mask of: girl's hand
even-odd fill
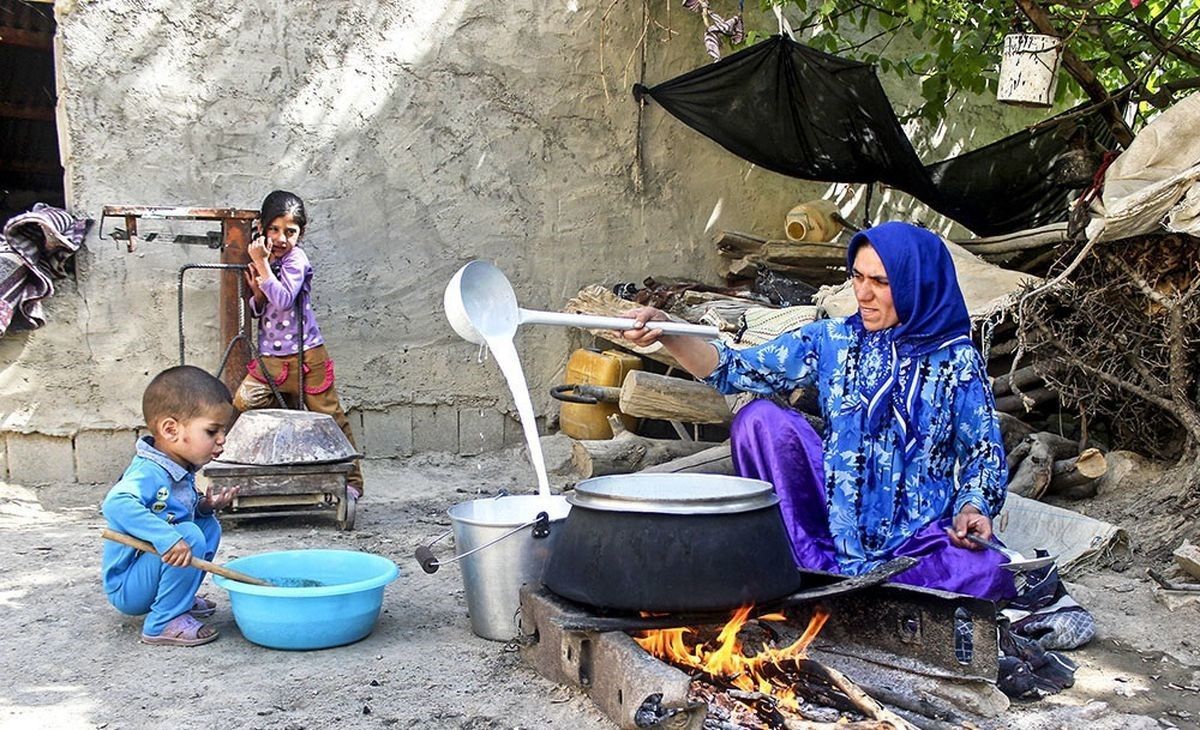
[[[655,308],[646,306],[631,310],[622,314],[623,318],[633,318],[638,325],[637,329],[627,330],[620,333],[623,338],[638,347],[647,347],[658,341],[661,335],[661,330],[645,328],[645,323],[649,321],[663,321],[668,319],[665,313]]]
[[[181,538],[172,547],[162,554],[161,559],[163,563],[179,568],[190,566],[192,555],[189,545],[185,540]]]
[[[265,295],[259,284],[257,273],[253,264],[248,264],[246,269],[243,272],[244,279],[253,297],[257,299],[264,299]]]
[[[261,263],[267,260],[270,252],[270,248],[264,236],[257,236],[251,243],[248,248],[248,252],[252,260],[256,263]]]

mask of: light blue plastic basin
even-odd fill
[[[399,569],[393,561],[376,555],[354,551],[311,549],[267,553],[236,559],[227,563],[230,568],[268,581],[294,584],[302,580],[319,581],[322,585],[311,587],[256,586],[214,576],[214,583],[228,591],[235,620],[245,639],[270,648],[292,650],[312,650],[349,644],[369,635],[377,622],[385,586],[398,577]]]

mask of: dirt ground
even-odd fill
[[[434,575],[423,574],[412,557],[414,549],[449,525],[444,511],[453,504],[504,487],[513,492],[530,491],[531,470],[517,450],[478,457],[423,456],[397,462],[367,461],[368,497],[360,505],[356,530],[341,534],[329,519],[228,521],[218,561],[274,550],[317,547],[363,550],[395,559],[402,577],[386,589],[383,613],[373,634],[357,644],[323,651],[295,653],[264,649],[241,638],[223,592],[206,581],[204,591],[221,603],[213,622],[223,634],[216,643],[191,649],[150,647],[137,642],[141,620],[117,614],[106,602],[99,584],[99,502],[105,487],[56,486],[33,489],[0,482],[0,611],[6,630],[0,657],[0,727],[111,728],[464,728],[609,728],[613,727],[580,692],[550,683],[525,666],[510,646],[477,638],[470,632],[459,571],[450,565]],[[1006,715],[987,726],[999,728],[1200,728],[1200,609],[1187,605],[1172,612],[1156,601],[1140,570],[1095,573],[1072,585],[1075,597],[1097,615],[1101,635],[1087,648],[1070,653],[1080,665],[1075,688],[1041,702],[1014,705]]]

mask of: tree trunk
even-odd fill
[[[1021,459],[1014,473],[1010,467],[1011,478],[1008,487],[1008,492],[1033,499],[1040,499],[1049,486],[1053,475],[1054,461],[1078,455],[1078,446],[1074,441],[1046,432],[1039,432],[1027,436],[1009,457],[1011,466],[1014,455]]]
[[[1051,482],[1046,492],[1056,494],[1072,499],[1080,499],[1096,495],[1095,480],[1107,472],[1108,468],[1106,458],[1098,449],[1088,448],[1076,457],[1055,461],[1052,468]]]
[[[997,411],[1008,413],[1026,413],[1034,407],[1053,400],[1058,396],[1055,392],[1047,388],[1038,388],[1019,395],[1014,394],[996,398],[995,407]],[[1027,409],[1024,402],[1026,398],[1030,399],[1033,405]]]
[[[619,405],[621,412],[631,416],[705,424],[723,424],[732,420],[732,414],[724,396],[708,385],[691,380],[635,370],[628,373],[620,390]]]
[[[713,443],[704,442],[645,438],[627,431],[616,414],[608,418],[613,430],[614,438],[609,440],[579,440],[572,445],[572,460],[579,475],[584,478],[609,474],[621,474],[632,473],[648,467],[711,448]]]

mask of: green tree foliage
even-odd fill
[[[1126,90],[1142,114],[1171,105],[1176,98],[1200,87],[1200,0],[1063,0],[853,0],[762,0],[764,8],[782,6],[802,42],[827,52],[875,64],[885,74],[894,74],[920,85],[923,103],[909,114],[935,121],[945,114],[948,102],[959,92],[995,92],[1003,38],[1009,32],[1039,32],[1026,12],[1043,11],[1068,49],[1094,73],[1100,85],[1085,89],[1069,69],[1060,70],[1058,100],[1082,99],[1103,100],[1103,94],[1118,94]],[[892,40],[906,33],[922,44],[920,50],[905,54],[895,52]]]

